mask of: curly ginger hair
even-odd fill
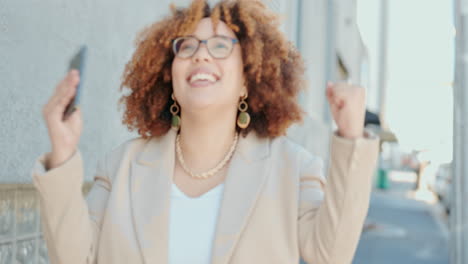
[[[172,85],[171,66],[175,55],[172,51],[172,39],[192,33],[202,18],[211,17],[214,28],[221,19],[236,35],[241,45],[244,75],[249,96],[247,100],[249,107],[248,112],[251,117],[250,125],[244,129],[237,128],[244,137],[253,129],[259,136],[272,138],[283,135],[291,124],[302,120],[303,113],[297,101],[298,92],[305,87],[304,74],[304,63],[297,49],[288,41],[279,29],[279,17],[271,11],[259,0],[225,0],[217,3],[212,9],[205,0],[193,0],[188,8],[177,8],[171,4],[172,14],[146,28],[138,34],[135,42],[136,50],[132,58],[126,65],[122,79],[121,90],[126,86],[131,92],[120,99],[120,104],[126,105],[122,123],[131,131],[136,129],[143,138],[163,136],[171,127],[171,118],[170,107],[173,103],[171,96],[173,89]]]

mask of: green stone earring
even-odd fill
[[[246,96],[242,97],[240,102],[238,108],[240,112],[237,119],[237,125],[242,129],[243,129],[247,128],[249,124],[251,119],[250,116],[247,111],[248,109],[248,105],[245,99],[247,99],[248,95],[244,95]]]
[[[172,93],[171,97],[174,102],[171,106],[170,109],[170,111],[172,115],[172,128],[177,130],[178,129],[180,128],[180,117],[178,114],[180,110],[180,109],[175,99],[173,94]]]

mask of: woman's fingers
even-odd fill
[[[344,137],[353,139],[362,136],[363,132],[365,101],[365,89],[359,86],[353,85],[349,83],[341,82],[334,84],[328,82],[326,92],[328,101],[329,101],[332,114],[335,121],[338,127],[339,135]]]
[[[76,93],[76,88],[80,80],[79,81],[78,71],[72,69],[57,85],[53,94],[43,108],[43,115],[47,126],[52,149],[49,162],[50,167],[49,168],[57,166],[70,157],[76,148],[81,134],[82,126],[82,119],[81,112],[79,109],[73,112],[68,118],[64,120],[63,116],[66,108]]]
[[[70,96],[71,90],[75,90],[76,86],[79,82],[79,78],[76,72],[70,72],[68,76],[64,79],[64,82],[60,85],[59,86],[57,91],[55,95],[58,99],[58,101],[62,100],[65,97]],[[63,103],[67,103],[68,102],[61,101],[63,105]]]
[[[353,92],[352,86],[347,83],[343,82],[333,83],[328,81],[327,86],[327,97],[332,107],[336,107],[339,109],[343,108],[347,99]]]
[[[71,128],[72,126],[73,131],[75,131],[79,134],[81,134],[81,131],[83,126],[83,122],[82,113],[80,108],[77,108],[71,115],[68,122],[70,122]]]
[[[327,85],[326,91],[326,95],[329,101],[330,105],[333,109],[338,108],[338,109],[342,107],[343,107],[344,102],[342,93],[340,91],[341,86],[340,88],[339,86],[331,82],[328,82]]]
[[[76,73],[70,72],[58,85],[54,94],[46,105],[44,109],[44,115],[47,117],[58,118],[62,116],[65,109],[75,95],[76,91],[76,87],[79,82],[79,77]]]
[[[73,82],[74,82],[76,77],[77,77],[75,69],[71,71],[69,71],[65,78],[60,81],[56,87],[53,96],[58,96],[63,95],[70,86],[72,86]]]

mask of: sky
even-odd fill
[[[388,25],[387,80],[385,115],[388,126],[396,135],[402,148],[407,151],[416,150],[431,150],[435,159],[449,162],[452,158],[453,96],[452,91],[454,64],[454,52],[455,30],[453,24],[453,17],[452,0],[388,0],[389,21]],[[378,33],[379,1],[371,0],[358,0],[358,22],[363,39],[369,51],[371,69],[378,69],[377,51],[378,45]],[[371,84],[375,84],[375,74],[371,73]]]

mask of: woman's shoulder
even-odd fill
[[[286,136],[283,136],[272,140],[272,152],[283,160],[291,163],[298,168],[300,173],[301,177],[318,177],[324,181],[324,168],[325,164],[323,158],[316,154],[309,151],[303,146],[297,142]]]
[[[281,155],[285,155],[290,158],[301,161],[305,163],[316,162],[323,163],[323,158],[315,153],[313,153],[297,142],[293,140],[287,136],[281,136],[272,140],[271,143],[272,152]]]
[[[299,143],[299,142],[295,141],[286,135],[282,136],[280,136],[275,138],[271,140],[271,145],[273,149],[277,149],[281,151],[293,154],[300,155],[311,156],[315,156],[315,154],[306,149],[304,146]]]
[[[145,139],[141,137],[134,137],[123,142],[113,148],[108,152],[108,156],[121,156],[126,153],[141,149],[146,145],[149,140],[150,139]]]
[[[145,139],[141,137],[136,137],[127,140],[123,142],[116,146],[106,153],[104,160],[106,164],[107,169],[111,170],[118,167],[126,161],[131,161],[134,155],[141,151],[150,139]]]

